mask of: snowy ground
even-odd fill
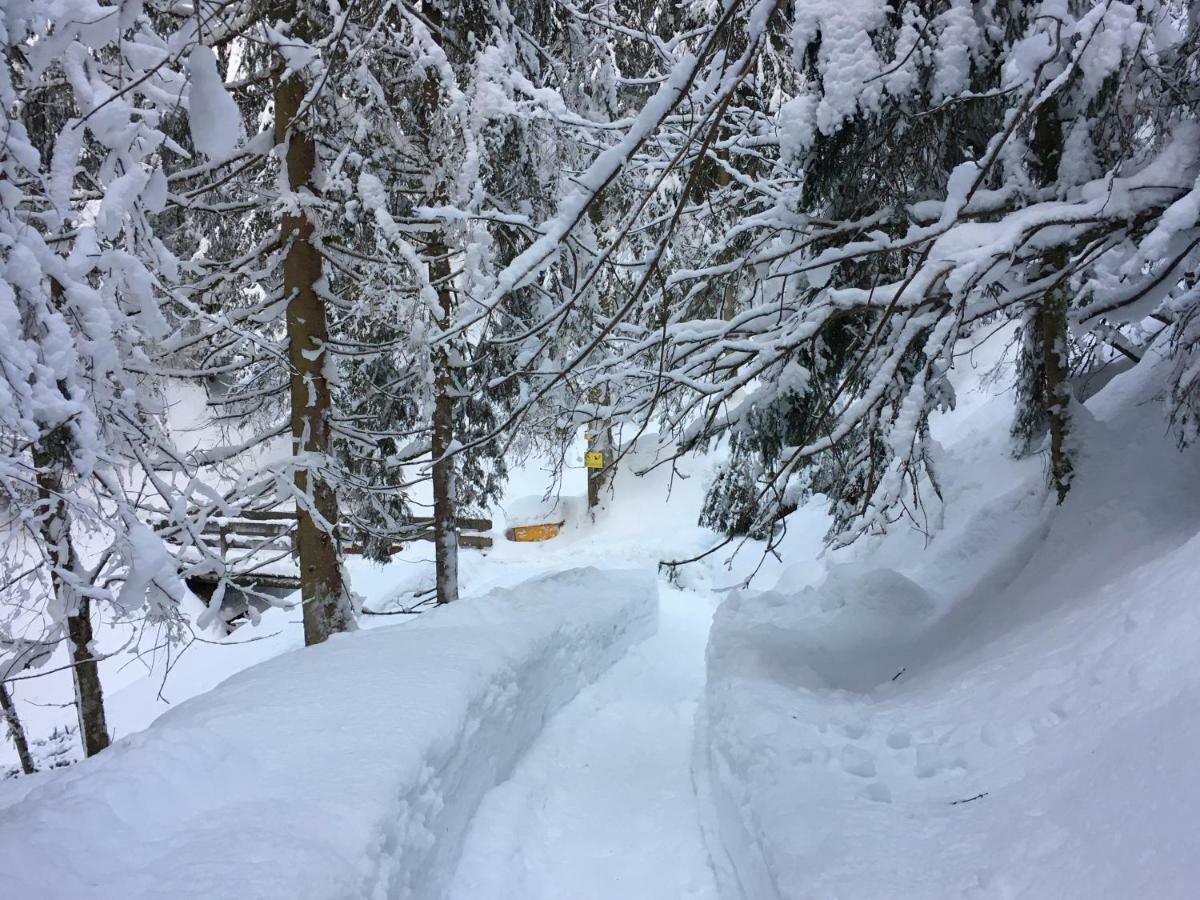
[[[1063,509],[1045,502],[1040,459],[1015,464],[1005,455],[1006,400],[976,397],[943,426],[948,513],[945,526],[925,551],[901,532],[826,559],[825,573],[786,571],[774,590],[733,596],[718,612],[711,636],[701,777],[717,808],[710,827],[725,892],[754,898],[1062,898],[1195,898],[1200,880],[1200,834],[1194,813],[1200,780],[1194,761],[1200,679],[1193,662],[1200,629],[1200,458],[1176,452],[1143,370],[1109,384],[1077,418],[1084,440],[1075,488]]]
[[[1005,334],[961,358],[959,408],[934,423],[948,505],[928,536],[905,527],[832,554],[820,549],[828,519],[816,502],[791,515],[781,559],[767,558],[749,591],[728,593],[761,559],[752,545],[726,570],[722,554],[682,571],[674,585],[658,574],[660,629],[524,738],[530,743],[462,827],[461,859],[444,858],[433,882],[453,900],[747,898],[1059,898],[1192,897],[1200,880],[1200,835],[1193,812],[1200,788],[1193,750],[1200,735],[1200,681],[1192,664],[1200,627],[1200,461],[1173,448],[1143,369],[1118,376],[1091,399],[1078,420],[1086,441],[1076,487],[1063,511],[1046,504],[1041,459],[1013,461],[1006,452],[1010,399],[985,379]],[[579,512],[584,470],[568,472],[579,490],[559,511],[567,522],[560,537],[539,545],[498,541],[492,552],[464,554],[463,591],[470,597],[583,565],[653,571],[658,561],[703,550],[715,536],[694,525],[711,459],[695,461],[674,480],[662,469],[641,480],[621,472],[612,505],[593,522]],[[146,667],[132,657],[105,661],[111,719],[120,737],[138,731],[183,699],[207,691],[231,674],[300,646],[297,616],[277,610],[220,646],[196,643],[181,657],[158,652]],[[385,568],[353,561],[353,583],[372,609],[396,609],[433,582],[430,547],[416,544]],[[35,738],[71,721],[70,709],[32,705],[64,694],[48,679],[17,687]],[[26,793],[64,777],[55,773],[0,781],[0,802],[17,834],[41,827],[17,803]],[[509,492],[513,517],[528,516],[549,477],[532,465],[518,471]],[[372,759],[391,765],[390,748],[372,733],[361,741]],[[401,617],[366,618],[367,630],[394,625]],[[257,897],[283,896],[265,880]],[[259,847],[277,840],[265,829]]]
[[[389,897],[422,900],[443,895],[472,815],[486,792],[507,776],[549,717],[653,630],[658,616],[654,576],[644,571],[583,569],[562,571],[466,600],[402,625],[337,636],[318,647],[282,654],[175,708],[144,731],[116,743],[109,751],[43,778],[23,799],[0,811],[0,870],[11,896],[64,900],[80,898],[236,897],[277,898]]]
[[[542,544],[516,544],[500,540],[489,554],[464,554],[463,593],[470,596],[583,565],[638,567],[657,581],[662,602],[660,630],[551,719],[509,780],[488,795],[470,832],[452,896],[481,898],[612,896],[612,884],[620,882],[620,897],[716,897],[691,781],[692,717],[703,689],[705,641],[715,601],[706,569],[690,573],[682,590],[654,573],[659,559],[702,549],[713,536],[694,525],[704,478],[670,484],[665,472],[640,480],[623,475],[616,485],[618,502],[595,523],[580,515],[578,501],[565,503],[567,524],[561,537]],[[112,721],[124,736],[136,731],[193,694],[209,690],[229,674],[299,648],[302,639],[295,613],[269,612],[257,628],[240,628],[225,646],[197,644],[172,662],[171,677],[163,684],[160,672],[133,677],[128,667],[108,695]],[[40,830],[30,825],[45,817],[45,791],[84,790],[83,767],[0,783],[0,820],[25,837],[11,845],[22,857],[37,858],[30,848]],[[384,568],[353,561],[354,586],[372,609],[385,610],[409,603],[432,579],[430,547],[421,543]],[[367,617],[367,630],[404,631],[437,620],[441,612],[428,617]],[[519,474],[510,492],[518,499],[546,488],[546,474],[533,467]],[[318,878],[301,864],[321,843],[309,834],[310,849],[283,866],[305,872],[315,897],[325,887],[349,881]],[[373,772],[397,764],[392,750],[380,746],[379,729],[369,729],[362,741],[374,750]],[[35,726],[67,718],[69,711],[29,707]],[[146,886],[120,880],[118,863],[106,876],[135,894]],[[72,829],[52,815],[42,825],[61,836]],[[257,897],[285,896],[282,888],[256,883]],[[443,688],[430,684],[414,688],[440,704]],[[119,818],[137,819],[133,806],[124,806]],[[106,753],[93,762],[113,765],[117,755]],[[495,511],[497,530],[503,529],[505,509]],[[717,572],[718,583],[734,580],[728,572]],[[218,698],[225,687],[200,699]],[[304,659],[307,650],[284,658]]]
[[[711,601],[693,592],[661,590],[658,634],[640,645],[552,720],[509,780],[492,791],[475,817],[451,895],[452,900],[593,900],[665,900],[714,900],[718,895],[702,837],[690,766],[693,720],[704,677],[703,659]]]

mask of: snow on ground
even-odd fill
[[[304,645],[299,610],[280,608],[267,610],[256,627],[243,626],[228,637],[205,632],[183,645],[170,645],[161,629],[138,622],[113,622],[102,607],[93,614],[109,728],[115,739],[140,731],[179,702],[208,690],[236,672]],[[531,505],[530,499],[505,500],[493,511],[495,548],[487,553],[464,549],[459,565],[462,593],[481,594],[495,587],[510,587],[532,576],[584,564],[625,566],[625,558],[654,569],[657,550],[672,545],[672,540],[653,533],[656,521],[641,524],[635,535],[647,549],[632,555],[606,548],[607,535],[618,536],[630,521],[617,515],[614,522],[595,525],[580,512],[586,485],[581,439],[568,478],[575,477],[556,507],[573,511],[566,535],[553,546],[509,543],[502,538],[509,506]],[[72,685],[65,646],[46,666],[11,684],[20,717],[44,766],[79,759]],[[385,566],[355,556],[346,560],[352,589],[361,596],[367,609],[386,613],[413,606],[434,583],[433,544],[414,541]],[[204,395],[182,388],[172,412],[172,427],[182,435],[183,443],[199,443],[208,433],[203,429],[189,431],[186,424],[202,418]],[[535,460],[515,468],[507,495],[518,498],[541,497],[554,478]],[[693,527],[696,519],[688,503],[670,509],[669,531],[683,533],[686,548],[701,546],[707,533]],[[625,475],[621,488],[635,491],[639,500],[658,507],[666,497],[666,488],[654,479],[644,485]],[[17,771],[17,757],[10,742],[0,738],[0,773]],[[360,627],[371,628],[396,624],[398,616],[362,616]],[[15,787],[0,777],[0,807]],[[194,619],[201,609],[197,604],[187,611]]]
[[[476,662],[474,691],[515,640],[500,612],[364,617],[365,632],[303,653],[297,613],[275,609],[221,642],[104,661],[111,723],[123,741],[95,760],[65,771],[0,782],[0,851],[20,874],[41,854],[58,879],[103,878],[104,896],[161,895],[160,872],[182,893],[220,894],[221,873],[248,860],[258,866],[238,896],[356,896],[392,880],[393,896],[475,898],[867,898],[1196,896],[1200,841],[1192,810],[1200,785],[1191,752],[1200,733],[1200,680],[1191,664],[1200,630],[1200,459],[1179,453],[1165,432],[1148,362],[1105,383],[1078,417],[1085,451],[1067,507],[1047,504],[1042,460],[1008,457],[1009,394],[985,378],[1007,336],[1003,332],[960,359],[958,408],[934,422],[947,505],[922,530],[903,526],[835,553],[821,551],[828,520],[818,498],[790,515],[780,557],[762,560],[753,542],[726,569],[724,551],[659,582],[661,629],[543,723],[546,706],[527,709],[501,690],[482,706],[511,716],[464,739],[466,717],[447,716],[447,686],[426,675],[394,676],[445,661],[427,639],[438,621],[475,634],[450,656]],[[463,592],[475,596],[584,565],[642,569],[707,548],[715,536],[694,524],[715,456],[636,479],[629,473],[651,461],[631,453],[616,477],[614,498],[595,518],[582,511],[582,445],[570,460],[563,532],[555,540],[463,553]],[[351,559],[351,581],[370,609],[396,613],[432,585],[432,547],[415,543],[385,567]],[[535,464],[517,468],[496,523],[545,514],[539,499],[552,479]],[[71,711],[29,702],[64,695],[50,677],[17,686],[36,737],[71,720]],[[443,726],[439,762],[421,771],[411,722]],[[297,707],[307,681],[334,672],[344,679],[327,701]],[[427,814],[450,823],[426,858],[430,833],[400,827]],[[213,738],[211,723],[234,723],[247,737],[233,749]],[[196,865],[176,863],[181,832],[210,856]],[[240,811],[233,838],[211,825],[208,809]],[[256,666],[136,734],[166,710],[249,666]],[[446,774],[470,790],[403,791]],[[485,759],[448,750],[485,741],[500,752]],[[112,828],[90,830],[110,807],[121,813]],[[753,590],[728,593],[761,562]],[[61,847],[102,843],[64,863]],[[314,726],[336,704],[342,728]],[[310,746],[338,748],[317,765]],[[570,648],[556,670],[580,664]],[[126,761],[154,755],[149,768]]]
[[[45,777],[22,799],[0,812],[0,868],[8,896],[45,898],[226,897],[437,897],[443,893],[471,816],[486,791],[504,778],[551,714],[655,628],[655,579],[645,572],[578,569],[553,574],[445,608],[399,626],[338,636],[319,646],[280,656],[239,674],[95,757]]]
[[[1046,502],[1041,459],[1016,464],[1005,456],[1008,401],[976,394],[935,432],[945,443],[947,523],[923,553],[919,534],[899,532],[831,556],[817,571],[786,569],[775,590],[735,594],[716,613],[708,654],[708,682],[697,761],[710,838],[725,895],[754,898],[1129,897],[1196,897],[1200,874],[1200,834],[1193,811],[1200,784],[1193,753],[1200,728],[1200,674],[1193,665],[1200,632],[1200,458],[1176,451],[1151,392],[1150,361],[1101,390],[1079,417],[1084,449],[1072,495],[1061,510]]]
[[[736,579],[719,570],[692,570],[682,580],[691,586],[683,591],[658,577],[663,602],[662,631],[637,648],[594,688],[589,688],[553,718],[512,779],[486,800],[484,816],[496,826],[483,832],[527,849],[527,857],[507,859],[474,894],[480,900],[513,896],[506,884],[540,885],[544,896],[585,897],[597,889],[597,873],[620,864],[631,897],[711,896],[714,889],[691,785],[692,713],[702,692],[704,645],[714,603],[710,588]],[[571,516],[560,538],[540,544],[516,544],[499,539],[490,553],[464,552],[462,571],[465,595],[475,595],[581,565],[636,567],[653,574],[659,559],[693,553],[707,546],[714,535],[694,525],[706,479],[700,462],[685,481],[660,470],[642,480],[631,476],[628,465],[616,478],[614,502],[593,521],[586,514]],[[219,645],[197,643],[173,661],[169,679],[162,680],[166,657],[160,654],[151,673],[125,668],[125,685],[109,691],[110,718],[122,736],[138,730],[191,695],[208,690],[233,671],[269,660],[232,680],[236,684],[286,660],[299,667],[312,651],[286,653],[303,643],[297,613],[271,609],[257,627],[244,626]],[[371,609],[386,610],[413,604],[415,595],[432,582],[432,547],[415,543],[386,567],[351,559],[352,584]],[[0,806],[12,805],[5,820],[11,828],[35,826],[46,806],[34,796],[28,804],[17,803],[29,792],[70,778],[83,791],[83,774],[113,758],[109,752],[75,769],[0,782]],[[268,860],[273,850],[267,824],[250,817],[246,827],[259,837],[237,838],[237,846],[256,845],[256,858],[271,872],[299,857],[329,856],[327,848],[304,844],[315,835],[305,830],[295,840],[278,824],[289,858]],[[356,697],[344,729],[362,732],[360,754],[371,757],[369,772],[382,779],[398,764],[390,738],[352,715],[375,701]],[[148,860],[142,851],[117,853],[103,875],[120,889],[123,869],[156,870],[165,842],[145,836],[156,857]],[[431,616],[364,617],[367,634],[333,641],[359,641],[376,633],[393,634],[442,617],[441,609]],[[543,810],[546,830],[525,838],[526,823],[505,818],[508,795]],[[476,828],[456,890],[482,875],[472,860],[501,852],[498,844],[480,843]],[[510,493],[518,497],[543,491],[550,476],[533,465],[517,471]],[[266,885],[266,873],[255,897],[291,896],[292,880]],[[547,756],[556,760],[560,791],[535,776]],[[445,690],[425,679],[409,687],[440,705]],[[195,777],[176,765],[172,791],[190,790]],[[226,685],[164,716],[166,721],[222,694]],[[112,752],[152,739],[157,727],[118,743]],[[307,791],[305,777],[292,766],[288,790]],[[579,458],[568,474],[582,491],[586,477]],[[447,879],[452,872],[453,842],[438,871]],[[304,744],[289,729],[274,744]],[[315,895],[327,884],[304,868]],[[320,827],[321,832],[347,829],[336,817]],[[548,853],[534,845],[557,834]],[[195,885],[207,883],[209,873],[191,873]],[[127,802],[135,805],[153,791],[142,790]],[[253,733],[266,742],[267,725],[259,724]],[[274,804],[279,820],[295,817]],[[363,816],[374,815],[378,807],[367,803]],[[243,786],[246,804],[255,792]],[[487,625],[503,632],[503,621]],[[58,839],[79,834],[67,829]]]
[[[701,595],[669,588],[661,592],[658,634],[638,646],[553,719],[517,767],[511,779],[490,792],[473,822],[450,897],[454,900],[609,900],[617,896],[623,900],[715,900],[717,893],[700,828],[700,819],[689,768],[694,712],[703,687],[703,659],[712,602]]]

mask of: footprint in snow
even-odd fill
[[[866,787],[861,793],[864,798],[874,802],[888,803],[892,803],[892,794],[888,785],[880,782],[873,782]]]
[[[874,777],[876,773],[875,761],[872,754],[858,747],[851,745],[847,745],[842,748],[839,758],[839,764],[844,771],[850,774],[866,778]]]

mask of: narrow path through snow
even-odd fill
[[[700,829],[690,767],[694,713],[704,684],[704,651],[714,600],[660,584],[660,620],[657,634],[639,646],[553,718],[509,779],[488,794],[474,819],[450,895],[453,900],[676,900],[710,900],[718,895]]]

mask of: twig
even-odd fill
[[[948,804],[952,806],[968,803],[982,798],[988,796],[989,792],[986,791],[971,797],[952,801]]]

